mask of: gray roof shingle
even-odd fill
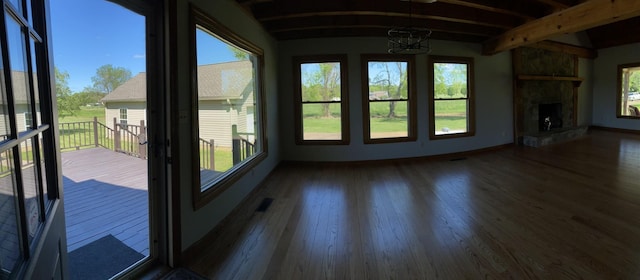
[[[251,84],[253,77],[253,69],[251,61],[238,61],[225,63],[211,64],[198,66],[197,70],[198,92],[199,99],[204,100],[240,99]],[[118,87],[102,99],[102,102],[146,101],[146,73],[141,72],[123,84]]]

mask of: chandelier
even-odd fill
[[[412,19],[412,2],[409,0],[409,16],[410,26],[406,27],[395,27],[388,30],[388,52],[392,54],[414,54],[429,53],[431,50],[429,39],[432,31],[426,28],[414,27]],[[433,3],[433,0],[426,0],[425,3]]]
[[[393,28],[388,31],[388,52],[392,54],[412,54],[429,53],[431,49],[429,38],[432,32],[431,30],[425,28],[405,27]]]

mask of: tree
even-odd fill
[[[313,68],[314,72],[304,72],[307,76],[305,85],[303,85],[303,100],[324,101],[330,101],[339,95],[340,91],[340,82],[339,63],[320,63],[315,67]],[[322,113],[323,117],[331,117],[330,107],[331,103],[322,103],[323,112]]]
[[[121,67],[115,67],[109,64],[99,67],[96,71],[96,75],[92,77],[93,86],[93,90],[107,94],[111,92],[116,88],[131,78],[131,73],[128,69]]]
[[[105,94],[101,92],[95,91],[96,90],[90,87],[86,87],[80,92],[78,92],[74,94],[82,105],[93,104],[100,103],[100,100],[105,97]]]
[[[372,82],[374,86],[384,89],[388,94],[390,99],[400,99],[404,97],[406,98],[408,94],[407,79],[407,63],[398,61],[396,62],[382,62],[374,63],[375,67],[380,69]],[[389,112],[386,118],[393,118],[397,117],[395,110],[396,105],[396,101],[389,101]]]
[[[228,45],[229,50],[233,53],[233,56],[239,61],[249,60],[249,54],[246,52],[240,49],[230,45]]]
[[[63,117],[75,115],[75,114],[79,109],[80,105],[79,101],[73,94],[70,89],[68,85],[69,74],[65,71],[61,71],[56,67],[54,67],[55,77],[56,96],[58,108],[58,113],[59,117]]]

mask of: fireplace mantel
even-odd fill
[[[519,81],[569,81],[574,83],[574,87],[579,87],[584,80],[584,79],[580,77],[570,76],[566,76],[544,75],[529,75],[519,74],[521,75],[517,75],[516,79]],[[523,83],[519,83],[520,87]]]

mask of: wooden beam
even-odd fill
[[[567,5],[554,0],[536,0],[551,7],[552,7],[553,11],[558,11],[566,9],[570,7],[570,6]]]
[[[533,20],[536,18],[529,15],[524,14],[513,10],[505,9],[497,7],[485,5],[468,1],[460,0],[438,0],[438,2],[445,3],[462,6],[483,10],[491,12],[500,13],[519,17],[527,21]]]
[[[591,0],[564,10],[524,24],[507,31],[501,35],[490,39],[485,42],[483,46],[483,50],[484,54],[489,55],[495,54],[499,52],[538,42],[557,35],[568,33],[572,33],[584,30],[597,26],[631,18],[636,16],[640,16],[640,1],[634,0]]]
[[[547,50],[575,55],[584,58],[593,59],[597,57],[597,51],[591,48],[587,48],[568,44],[546,40],[530,45],[530,47],[538,48]]]

